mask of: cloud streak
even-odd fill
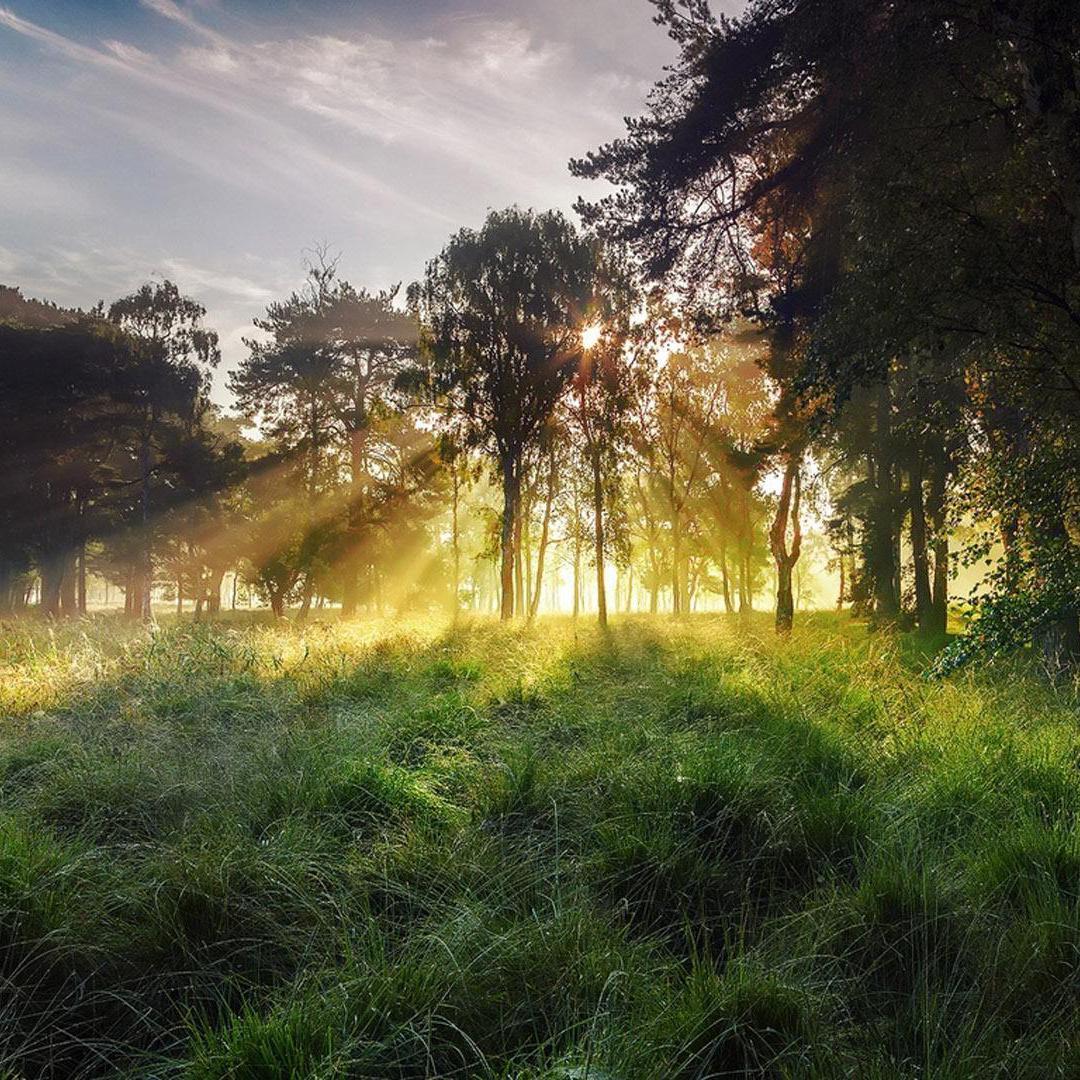
[[[638,0],[593,0],[594,17],[564,0],[501,0],[493,12],[466,0],[415,5],[436,14],[405,19],[406,4],[377,18],[359,4],[330,15],[314,0],[290,21],[238,17],[229,0],[197,5],[174,0],[141,0],[122,21],[95,20],[78,0],[24,0],[0,8],[0,85],[0,124],[14,133],[15,162],[0,168],[5,254],[0,270],[24,274],[19,284],[64,303],[92,303],[118,282],[165,272],[203,301],[237,350],[240,329],[300,268],[302,248],[326,240],[343,250],[342,271],[372,288],[415,276],[457,226],[478,223],[489,207],[511,204],[568,207],[581,186],[566,171],[567,158],[620,133],[622,115],[639,110],[648,76],[657,76],[670,51],[640,0],[641,56],[628,48],[623,18],[615,50],[612,21]]]

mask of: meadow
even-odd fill
[[[746,624],[725,616],[621,617],[605,636],[589,622],[551,617],[508,629],[493,622],[274,624],[257,616],[212,624],[170,621],[146,630],[106,616],[65,624],[7,624],[0,650],[0,1077],[381,1078],[468,1077],[558,1080],[721,1077],[1080,1077],[1080,728],[1075,687],[1053,685],[1016,665],[928,680],[927,647],[829,615],[811,615],[779,642],[766,618]]]

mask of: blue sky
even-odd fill
[[[675,51],[644,0],[304,0],[0,0],[0,281],[64,304],[86,305],[122,294],[150,276],[169,276],[206,305],[223,341],[227,367],[243,353],[240,337],[266,302],[300,283],[305,250],[322,243],[341,255],[340,269],[355,283],[375,288],[413,279],[456,227],[481,221],[486,209],[511,204],[569,207],[577,193],[591,189],[568,176],[566,160],[621,132],[623,115],[639,112],[646,92]]]

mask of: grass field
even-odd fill
[[[588,621],[542,620],[534,627],[387,625],[166,624],[151,633],[106,619],[64,626],[7,626],[0,648],[0,1077],[505,1077],[595,1080],[712,1076],[1006,1078],[1080,1077],[1080,729],[1076,694],[1013,670],[927,681],[918,646],[830,617],[805,618],[788,644],[777,643],[768,625],[701,616],[682,622],[628,617],[603,638]]]

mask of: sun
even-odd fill
[[[598,344],[602,335],[602,326],[598,323],[592,323],[583,328],[581,336],[581,341],[582,347],[586,350],[590,350]]]

